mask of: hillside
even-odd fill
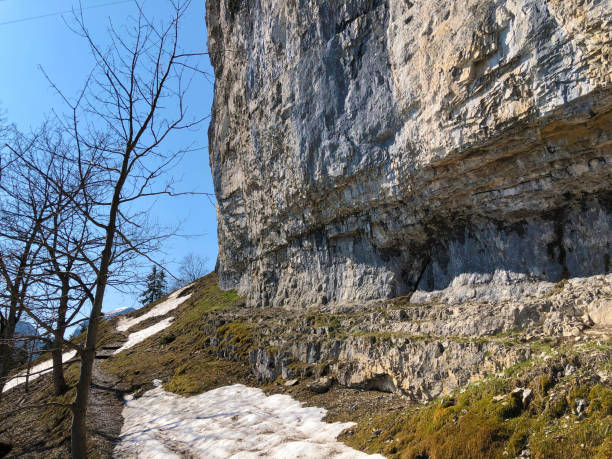
[[[513,457],[529,450],[532,457],[609,457],[612,453],[612,344],[609,327],[576,323],[554,330],[555,310],[585,302],[594,291],[603,297],[612,297],[612,276],[563,283],[546,295],[521,302],[524,323],[511,314],[506,322],[492,325],[466,314],[466,310],[476,315],[483,305],[472,303],[450,306],[439,304],[413,304],[401,299],[336,309],[249,309],[235,292],[219,290],[214,272],[185,289],[133,313],[104,322],[96,376],[105,378],[109,398],[94,408],[91,457],[108,457],[121,428],[122,397],[131,394],[144,400],[157,390],[154,380],[160,380],[165,391],[189,398],[213,389],[239,383],[262,388],[267,394],[286,394],[308,405],[327,409],[326,422],[357,422],[340,436],[349,447],[391,457]],[[67,455],[70,416],[66,410],[48,407],[7,415],[0,429],[0,442],[13,445],[9,456],[63,457]],[[23,385],[5,393],[0,408],[2,414],[16,406],[54,401],[48,373],[33,381],[26,400],[23,396]],[[472,324],[480,323],[480,332],[440,327],[435,321],[459,312]],[[124,350],[120,350],[138,333],[169,321],[166,328]],[[529,307],[543,302],[554,306],[541,318],[535,317]],[[69,383],[76,383],[77,364],[68,369]],[[117,425],[95,425],[104,415]],[[207,416],[206,404],[198,409],[198,416]],[[504,305],[487,303],[486,310]],[[128,333],[117,331],[132,323]],[[169,298],[178,307],[168,310]],[[61,401],[72,399],[72,389]],[[115,437],[103,436],[106,428]],[[179,442],[186,451],[190,444]]]
[[[119,309],[107,315],[88,337],[82,373],[76,351],[64,350],[68,393],[52,397],[49,354],[37,356],[31,376],[24,368],[14,368],[0,398],[0,457],[69,457],[71,408],[76,412],[72,456],[183,458],[267,457],[278,458],[612,458],[612,1],[588,0],[285,0],[205,0],[207,52],[178,40],[183,17],[203,21],[203,14],[186,13],[190,2],[167,2],[173,18],[167,28],[138,6],[133,29],[109,21],[110,47],[96,45],[75,10],[74,18],[96,64],[75,103],[61,93],[69,115],[26,135],[0,126],[9,160],[2,163],[3,257],[15,267],[2,269],[9,313],[43,314],[45,323],[55,323],[59,339],[65,312],[91,308],[91,317],[99,317],[107,286],[128,290],[138,276],[129,270],[141,255],[153,260],[172,252],[157,221],[170,223],[182,211],[205,215],[198,206],[166,205],[156,199],[206,195],[202,171],[183,171],[199,180],[192,192],[178,190],[179,160],[207,151],[215,195],[218,249],[215,271],[138,310]],[[209,60],[215,81],[210,117],[189,112],[209,110],[189,72],[209,80],[209,67],[195,59]],[[152,268],[144,298],[158,298],[167,267]],[[189,254],[179,268],[181,279],[196,279],[205,271]],[[208,123],[208,147],[188,146],[190,135],[205,135],[200,123]],[[85,451],[84,416],[89,388],[89,451]],[[166,235],[202,233],[180,223]],[[13,319],[1,321],[11,343]],[[73,403],[77,378],[82,377],[77,403]]]

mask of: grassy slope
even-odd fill
[[[426,405],[415,407],[405,403],[391,402],[392,395],[338,389],[329,396],[314,395],[305,389],[306,380],[293,389],[285,388],[280,383],[266,385],[264,389],[274,392],[286,392],[307,403],[320,405],[330,409],[330,420],[355,421],[359,424],[342,437],[350,446],[372,453],[379,452],[391,457],[437,458],[456,457],[513,457],[521,452],[528,443],[534,457],[612,457],[612,392],[609,387],[598,384],[593,376],[596,371],[610,373],[610,363],[605,359],[585,362],[575,374],[558,378],[550,373],[555,361],[559,371],[565,366],[558,363],[584,359],[594,352],[609,356],[612,349],[608,343],[593,347],[567,345],[560,349],[552,349],[548,344],[533,342],[533,348],[541,357],[517,365],[500,376],[492,377],[463,389],[452,397],[435,400]],[[211,351],[223,346],[232,347],[244,362],[250,350],[259,346],[250,333],[258,324],[258,311],[254,310],[250,318],[211,327],[215,309],[234,307],[240,299],[232,293],[218,291],[215,277],[202,279],[200,286],[207,294],[200,299],[195,296],[179,318],[167,332],[167,337],[159,337],[157,345],[146,344],[132,355],[109,361],[109,365],[125,379],[150,380],[150,375],[145,377],[148,359],[140,358],[148,350],[156,367],[161,359],[174,370],[165,372],[168,376],[166,389],[181,394],[195,394],[226,383],[249,382],[244,363],[218,360]],[[532,388],[535,397],[525,408],[509,395],[504,400],[494,401],[494,397],[510,393],[517,386]],[[590,405],[581,419],[572,411],[578,398],[584,398]],[[211,329],[217,340],[211,348]],[[164,348],[161,341],[172,341]]]
[[[209,321],[214,318],[216,311],[243,306],[243,300],[232,291],[222,291],[217,288],[217,276],[213,273],[199,280],[187,293],[193,293],[190,298],[169,315],[177,318],[167,329],[109,360],[103,364],[104,369],[117,376],[128,386],[125,390],[145,390],[150,388],[153,379],[167,380],[166,389],[185,395],[194,394],[232,382],[254,383],[249,370],[242,363],[220,360],[207,351],[210,337],[202,331],[209,327]]]
[[[56,406],[44,406],[38,409],[29,409],[5,415],[0,424],[0,441],[13,445],[11,455],[22,456],[31,455],[35,457],[59,458],[68,456],[69,435],[71,414],[69,409]],[[43,376],[32,383],[28,394],[24,398],[20,391],[14,390],[6,394],[0,406],[0,413],[5,413],[21,406],[28,405],[42,405],[50,402],[57,403],[70,403],[74,399],[75,391],[74,387],[78,379],[78,365],[71,365],[66,370],[66,380],[71,388],[67,393],[59,397],[54,396],[52,382],[49,375]]]
[[[305,378],[296,386],[287,388],[278,381],[263,388],[270,392],[286,392],[307,403],[329,408],[329,420],[358,422],[342,438],[348,445],[371,453],[380,452],[390,457],[435,458],[458,457],[514,457],[528,444],[534,457],[550,458],[577,457],[612,457],[612,389],[597,382],[596,371],[610,374],[612,349],[609,343],[574,346],[570,344],[558,349],[534,342],[539,357],[511,368],[506,373],[463,388],[451,397],[435,400],[424,406],[413,406],[400,396],[375,392],[363,392],[335,387],[328,394],[313,394],[305,388],[310,379]],[[197,281],[188,300],[169,315],[177,318],[169,328],[105,362],[102,367],[122,380],[126,391],[141,392],[150,388],[153,379],[163,379],[167,390],[184,395],[197,394],[215,387],[237,382],[256,385],[248,364],[248,351],[258,347],[252,332],[258,324],[259,310],[246,311],[241,319],[225,322],[220,311],[241,308],[244,302],[235,293],[218,290],[216,274],[212,274]],[[33,411],[11,418],[0,427],[0,440],[10,434],[23,419],[35,438],[43,439],[40,448],[67,441],[69,414],[47,407],[41,416]],[[494,402],[494,397],[507,394],[517,385],[533,389],[534,399],[524,407],[510,396]],[[51,400],[50,378],[44,376],[36,383],[30,396],[33,401]],[[105,322],[100,339],[111,343],[116,337],[113,320]],[[579,417],[572,411],[579,397],[590,402],[585,415]],[[574,362],[580,369],[571,375],[557,377],[567,362]],[[218,358],[229,347],[237,362]],[[78,369],[72,365],[69,381],[74,384]],[[136,316],[149,310],[154,304],[130,315]],[[74,395],[72,391],[64,397],[68,400]],[[50,439],[45,443],[45,431]]]
[[[585,349],[575,349],[567,347],[553,353],[553,359],[540,358],[525,362],[509,369],[501,376],[491,377],[461,389],[451,396],[435,400],[426,405],[410,408],[398,413],[383,413],[366,422],[361,422],[344,440],[353,447],[370,452],[380,452],[389,457],[430,458],[460,458],[516,457],[528,445],[533,458],[612,458],[612,390],[596,381],[593,370],[610,372],[612,364],[609,360],[586,363],[572,375],[557,378],[552,374],[559,369],[553,363],[555,355],[563,361],[577,359]],[[510,395],[514,387],[527,387],[533,391],[533,399],[524,407],[520,398]],[[584,399],[590,404],[582,416],[575,415],[576,399]],[[380,434],[373,438],[372,430],[380,430]],[[604,345],[604,351],[610,351],[610,345]]]
[[[210,315],[221,309],[237,307],[243,304],[235,292],[225,292],[218,289],[216,275],[212,274],[196,282],[190,298],[169,315],[177,318],[169,328],[106,362],[104,366],[123,381],[124,390],[129,392],[148,389],[153,379],[173,380],[172,390],[182,394],[196,393],[231,382],[253,383],[249,369],[244,365],[216,359],[204,351],[206,345],[199,329]],[[77,362],[67,367],[66,377],[70,390],[61,397],[54,397],[50,374],[43,375],[31,383],[29,393],[25,394],[23,385],[4,394],[0,407],[0,414],[7,413],[0,423],[0,441],[13,445],[10,455],[34,457],[60,458],[69,456],[70,409],[56,406],[43,406],[39,408],[15,411],[14,407],[19,406],[43,405],[47,403],[71,403],[74,399],[79,367]],[[101,323],[98,346],[115,342],[119,336],[115,328],[119,317]],[[133,318],[145,313],[164,299],[162,299],[131,314]],[[133,327],[132,332],[156,322],[161,318],[155,318]],[[50,359],[50,355],[44,353],[35,363]],[[91,440],[93,450],[92,457],[96,457],[95,450],[95,436]],[[78,343],[84,340],[84,334],[74,338]]]
[[[47,459],[69,457],[70,429],[72,416],[70,408],[47,404],[52,403],[69,404],[73,402],[76,392],[76,385],[79,375],[79,364],[75,362],[65,367],[65,379],[70,389],[62,396],[55,396],[53,392],[53,386],[50,372],[41,376],[30,383],[29,392],[25,393],[25,385],[21,385],[14,389],[4,394],[0,406],[0,442],[10,444],[13,448],[10,453],[9,457],[43,457]],[[99,344],[112,341],[114,326],[108,322],[102,322],[100,329]],[[89,444],[92,449],[91,457],[96,459],[96,438],[92,437]],[[44,353],[33,364],[51,359],[50,354]],[[83,341],[84,335],[76,338],[77,342]],[[26,408],[32,406],[36,408]]]

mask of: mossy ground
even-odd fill
[[[192,296],[176,310],[169,314],[177,317],[169,328],[129,350],[114,356],[103,364],[104,369],[119,378],[125,391],[141,391],[151,386],[154,378],[168,381],[167,387],[174,392],[186,395],[200,392],[229,383],[238,382],[254,384],[249,368],[243,364],[220,360],[206,351],[209,337],[202,332],[214,312],[223,309],[240,307],[244,301],[234,292],[225,292],[218,289],[216,275],[212,274],[197,281],[191,289]],[[61,397],[54,397],[50,373],[33,381],[27,394],[23,393],[23,386],[4,394],[0,407],[0,413],[7,413],[0,423],[0,441],[14,446],[10,455],[52,458],[64,458],[69,456],[69,442],[71,415],[70,409],[48,403],[71,403],[74,399],[79,372],[78,362],[66,367],[66,380],[71,389]],[[98,347],[116,342],[119,336],[116,330],[117,317],[100,323]],[[90,437],[91,457],[96,458],[96,437]],[[143,314],[156,305],[159,301],[135,312],[134,317]],[[40,404],[38,408],[17,410],[13,408]],[[50,354],[43,354],[34,363],[50,359]],[[82,334],[75,338],[75,342],[82,343],[86,335]],[[149,325],[144,322],[129,332]]]
[[[43,455],[48,458],[62,458],[68,456],[69,448],[69,433],[72,414],[69,408],[56,405],[48,405],[49,403],[68,404],[73,401],[75,393],[75,387],[79,374],[78,364],[72,364],[66,368],[65,379],[70,388],[63,396],[54,396],[51,376],[45,375],[31,382],[28,393],[14,391],[4,394],[0,408],[0,412],[7,413],[0,423],[0,440],[13,446],[9,456],[18,457],[36,457]],[[27,406],[39,406],[41,407],[28,409]]]
[[[378,452],[393,458],[470,458],[515,457],[528,447],[533,458],[612,458],[612,387],[600,384],[593,376],[592,368],[578,370],[575,374],[557,379],[550,374],[549,360],[544,361],[535,359],[509,369],[501,376],[492,377],[422,406],[408,408],[400,412],[384,413],[359,421],[358,425],[342,437],[348,445],[370,453]],[[510,392],[519,385],[533,390],[533,398],[525,407],[519,397],[513,397]],[[575,407],[578,399],[586,400],[588,407],[582,415],[576,414]]]
[[[119,378],[129,391],[150,388],[154,379],[160,379],[167,382],[165,389],[184,395],[194,394],[230,383],[238,382],[253,383],[251,372],[244,364],[220,359],[213,353],[210,346],[212,330],[217,330],[231,342],[239,346],[248,346],[248,325],[243,323],[229,323],[216,328],[213,324],[216,311],[241,307],[245,303],[234,291],[222,291],[217,287],[217,275],[213,273],[195,282],[190,289],[191,297],[176,309],[168,314],[176,318],[171,325],[160,333],[113,357],[102,364],[105,370]]]
[[[549,341],[536,341],[529,344],[536,358],[520,363],[500,374],[457,391],[449,396],[418,406],[400,395],[369,391],[361,391],[334,386],[326,394],[316,394],[308,390],[308,383],[328,370],[327,362],[317,365],[294,362],[289,365],[300,382],[289,388],[280,380],[262,386],[267,393],[286,393],[306,403],[329,409],[327,420],[358,423],[340,437],[348,445],[366,452],[400,458],[443,458],[514,457],[527,447],[535,458],[612,457],[612,390],[594,376],[597,372],[610,374],[612,343],[562,344]],[[198,280],[190,289],[191,297],[170,314],[176,319],[164,331],[105,361],[102,367],[122,381],[124,391],[141,393],[151,387],[154,379],[164,380],[164,389],[186,396],[234,383],[257,385],[249,363],[250,352],[261,347],[273,355],[281,349],[261,338],[272,330],[280,331],[275,340],[287,333],[290,327],[272,327],[278,311],[269,310],[244,310],[242,299],[234,292],[224,292],[218,289],[216,274]],[[37,410],[29,410],[8,418],[0,426],[0,438],[26,438],[31,447],[19,446],[21,452],[38,451],[34,456],[66,457],[71,413],[55,406]],[[305,322],[312,327],[326,328],[326,334],[320,338],[346,339],[350,334],[342,325],[346,318],[325,313],[306,312]],[[51,401],[70,402],[74,396],[74,388],[58,400],[53,397],[50,376],[46,375],[33,383],[28,399],[31,404]],[[599,356],[567,376],[559,376],[555,362],[576,360],[590,355]],[[117,341],[116,319],[103,322],[98,342],[107,344]],[[534,396],[527,406],[509,394],[515,386],[531,388]],[[352,334],[355,338],[381,341],[397,339],[397,335],[381,332]],[[514,331],[485,339],[506,342],[509,347],[516,344],[518,332]],[[68,382],[73,386],[78,376],[78,364],[67,369]],[[586,399],[588,406],[582,415],[575,414],[577,399]],[[10,393],[0,410],[6,409],[6,403],[19,403],[20,396]],[[144,314],[153,304],[137,312],[133,316]],[[426,337],[402,336],[417,341]],[[143,322],[129,332],[148,325]],[[460,337],[461,341],[478,341]]]

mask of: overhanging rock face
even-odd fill
[[[207,0],[208,42],[216,77],[213,116],[209,132],[211,163],[218,202],[219,272],[222,288],[239,288],[252,305],[314,304],[365,300],[411,294],[417,299],[441,294],[449,299],[515,297],[538,289],[538,281],[555,282],[567,276],[587,276],[612,270],[612,3],[604,1],[452,0],[441,1],[373,0]]]

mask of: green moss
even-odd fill
[[[532,352],[539,354],[551,355],[553,351],[554,347],[553,343],[549,340],[537,340],[529,343],[530,348]]]
[[[239,356],[243,357],[247,356],[249,352],[255,345],[255,340],[253,331],[256,327],[256,324],[240,321],[236,321],[224,325],[218,328],[216,332],[218,337],[223,341],[222,345],[227,348],[227,344],[235,347]]]
[[[605,388],[602,384],[597,384],[590,388],[588,395],[589,407],[588,411],[589,415],[596,414],[603,416],[612,416],[612,390],[609,386]]]
[[[546,396],[551,388],[553,387],[555,383],[553,378],[552,375],[548,374],[543,374],[545,375],[541,375],[538,379],[538,386],[540,393],[544,396]]]
[[[181,328],[197,326],[207,319],[209,314],[222,310],[240,307],[244,304],[244,300],[239,296],[235,290],[225,291],[220,290],[218,286],[218,278],[216,273],[212,273],[199,280],[191,287],[192,295],[181,313],[175,322],[176,326]]]
[[[554,423],[543,424],[543,428],[536,428],[528,440],[533,457],[552,458],[598,458],[602,459],[612,457],[610,448],[609,433],[612,427],[612,421],[608,418],[601,418],[577,420],[574,416],[569,416],[569,419],[564,419]]]
[[[217,293],[217,294],[225,300],[229,302],[244,302],[243,298],[239,296],[236,290],[230,290],[226,291],[221,291]]]
[[[422,407],[409,408],[400,413],[391,413],[360,420],[354,434],[345,439],[346,444],[370,453],[380,453],[392,458],[470,458],[515,457],[528,445],[534,458],[610,457],[612,422],[612,391],[601,384],[579,383],[579,378],[558,383],[548,376],[546,362],[532,361],[516,365],[501,377],[491,377],[468,387],[462,392],[433,401]],[[580,419],[569,410],[568,399],[587,398],[590,404],[587,418]],[[525,380],[530,381],[535,394],[528,406],[523,406],[520,392],[512,396],[511,390]],[[371,435],[372,429],[381,429],[382,433],[373,440]],[[550,401],[545,394],[554,391],[558,394]],[[507,395],[501,399],[493,397]]]
[[[612,340],[608,340],[604,341],[600,340],[594,340],[581,345],[582,349],[587,350],[607,351],[612,350]]]
[[[307,320],[315,327],[327,327],[336,328],[340,327],[341,323],[341,318],[339,315],[323,313],[314,313],[307,316]]]
[[[182,395],[192,395],[201,393],[212,389],[248,379],[250,376],[249,370],[239,363],[225,360],[201,359],[196,359],[188,362],[177,368],[169,382],[164,386],[165,390]]]
[[[523,409],[522,402],[522,393],[518,392],[516,393],[512,393],[506,398],[504,402],[496,404],[497,411],[495,410],[498,417],[504,420],[514,418],[520,415]]]
[[[440,405],[441,408],[447,408],[455,405],[456,401],[454,397],[445,397],[447,398],[442,398]]]
[[[547,418],[552,419],[561,418],[559,417],[563,416],[568,409],[568,404],[566,399],[563,395],[562,397],[558,397],[553,399],[549,402],[544,414]]]
[[[534,360],[524,360],[503,370],[504,375],[509,378],[514,377],[519,373],[523,373],[529,370],[534,364]]]
[[[211,316],[220,310],[240,307],[243,303],[234,291],[222,291],[217,287],[218,278],[214,272],[195,282],[190,289],[191,297],[176,309],[176,319],[165,331],[163,335],[150,338],[128,350],[114,356],[103,364],[106,370],[119,377],[122,381],[135,390],[150,383],[154,379],[174,378],[175,372],[190,361],[201,362],[210,360],[210,337],[205,330],[209,327]],[[192,388],[186,381],[177,381],[173,387],[186,393]],[[193,376],[188,372],[183,375],[186,380],[199,377],[199,366],[193,366]],[[240,327],[231,330],[238,332]],[[213,328],[209,333],[215,333]]]
[[[166,344],[170,344],[172,342],[176,339],[176,336],[172,333],[166,333],[160,337],[160,343],[164,345]]]
[[[527,425],[519,425],[516,429],[511,435],[506,444],[505,450],[509,452],[512,457],[518,456],[521,452],[527,445],[530,433]]]
[[[195,282],[191,289],[191,297],[176,310],[176,319],[161,336],[151,338],[109,359],[103,364],[105,369],[118,377],[133,390],[140,390],[144,387],[148,387],[153,379],[169,380],[165,386],[166,390],[184,395],[195,394],[220,386],[238,382],[247,382],[252,380],[249,368],[242,363],[220,360],[211,354],[210,342],[211,338],[205,331],[209,324],[212,314],[219,310],[240,307],[243,300],[233,291],[221,291],[217,286],[217,275],[213,273]],[[252,341],[250,324],[236,322],[220,327],[216,330],[218,337],[225,341],[224,346],[235,345],[241,352],[245,352]]]
[[[403,457],[492,457],[502,453],[506,441],[512,434],[508,424],[503,420],[506,409],[503,404],[492,401],[491,395],[479,385],[477,388],[473,387],[461,394],[435,401],[422,408],[410,409],[403,413],[402,422],[393,428],[393,442],[385,443],[387,439],[383,440],[381,452],[395,458],[398,453]],[[363,447],[362,443],[353,446]]]
[[[581,399],[587,400],[590,391],[590,387],[586,385],[577,384],[572,386],[569,392],[567,397],[569,406],[573,408],[575,406],[576,400]]]

